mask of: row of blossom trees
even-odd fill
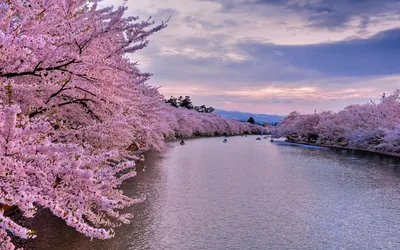
[[[251,134],[263,134],[270,133],[272,127],[270,126],[265,127],[244,122],[240,122],[234,119],[225,119],[218,115],[211,113],[203,113],[183,108],[175,108],[171,106],[166,106],[163,114],[170,117],[169,123],[170,132],[164,135],[168,138],[176,136],[183,137],[190,137],[194,135],[212,136],[217,135],[234,135],[247,133]]]
[[[372,102],[361,105],[351,105],[336,113],[332,112],[323,112],[318,114],[306,115],[302,115],[297,112],[293,112],[282,121],[273,131],[274,137],[287,137],[289,141],[300,142],[311,142],[323,145],[341,146],[350,148],[389,153],[400,154],[400,90],[396,90],[391,96],[382,96],[379,103]]]
[[[36,231],[21,226],[8,216],[10,208],[19,210],[27,218],[34,216],[38,207],[49,209],[52,213],[61,218],[70,226],[89,237],[104,239],[114,237],[113,227],[130,222],[131,215],[119,212],[123,208],[142,201],[144,197],[128,198],[117,188],[123,181],[134,176],[135,161],[140,160],[133,152],[163,148],[165,139],[181,136],[252,133],[267,133],[270,129],[226,119],[213,114],[207,114],[169,106],[163,100],[157,89],[146,83],[150,75],[139,71],[136,64],[126,56],[146,47],[150,35],[166,27],[165,22],[155,26],[152,20],[141,21],[136,17],[125,17],[126,6],[98,8],[99,0],[0,0],[0,207],[0,249],[15,249],[8,234],[26,239],[36,237]]]

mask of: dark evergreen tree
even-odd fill
[[[176,107],[176,108],[180,106],[180,105],[177,98],[176,98],[172,96],[171,97],[171,98],[167,100],[165,100],[165,102],[170,104],[171,106]]]
[[[251,117],[246,121],[252,124],[255,124],[255,121],[253,117]]]
[[[182,107],[190,110],[194,108],[193,104],[192,103],[191,98],[189,96],[185,96],[185,97],[183,100],[181,95],[179,99],[180,101],[180,107]]]
[[[179,107],[185,108],[190,110],[194,109],[199,112],[204,113],[211,113],[215,111],[215,108],[211,107],[207,107],[204,105],[198,106],[194,106],[190,96],[185,96],[185,98],[184,98],[181,96],[178,98],[171,96],[171,98],[167,100],[166,98],[165,103],[167,103],[174,107],[178,108]]]

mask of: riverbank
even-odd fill
[[[356,151],[363,152],[374,153],[387,156],[393,157],[400,158],[400,154],[398,153],[384,152],[371,150],[365,149],[352,148],[344,146],[338,145],[330,145],[317,143],[305,142],[304,141],[288,140],[286,138],[285,142],[302,145],[307,145],[323,147],[337,149],[343,149]]]
[[[189,137],[175,136],[175,138],[167,138],[163,141],[168,142],[170,142],[184,140],[189,140],[202,138],[206,138],[223,137],[232,137],[241,136],[246,137],[244,136],[259,135],[263,136],[270,135],[272,134],[270,133],[248,133],[246,134],[228,134],[206,135],[194,135]]]

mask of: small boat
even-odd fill
[[[180,143],[180,145],[185,145],[185,142],[182,140]]]
[[[262,138],[264,139],[268,139],[268,137],[266,136],[264,137]]]
[[[227,139],[224,139],[223,143],[227,143],[228,142]]]
[[[272,139],[269,141],[272,143],[275,141]]]
[[[261,138],[259,137],[257,137],[256,140],[261,140]]]

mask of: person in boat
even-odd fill
[[[183,145],[185,144],[184,140],[181,140],[180,144]]]
[[[223,139],[225,140],[222,142],[227,143],[227,139]]]
[[[271,138],[270,142],[274,142],[273,138],[272,140]]]

